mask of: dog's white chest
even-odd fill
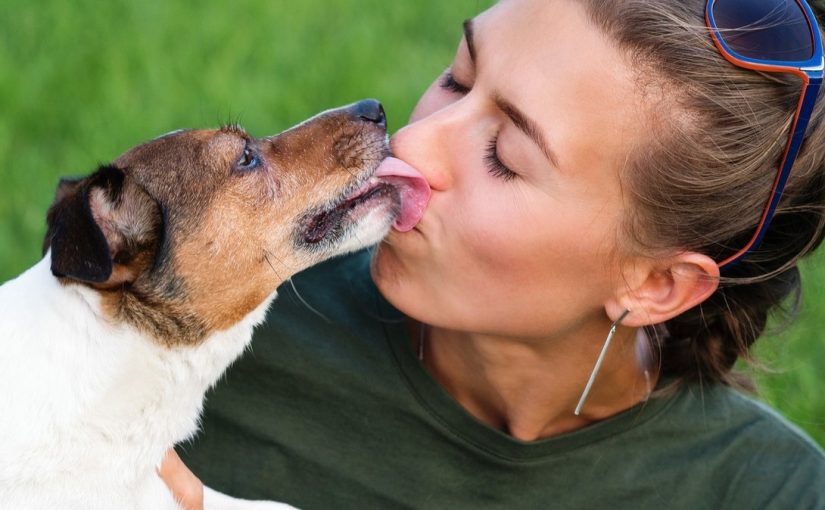
[[[137,508],[178,508],[154,472],[166,449],[195,433],[204,393],[248,344],[254,325],[261,320],[272,296],[232,329],[215,333],[196,348],[163,348],[129,327],[109,324],[101,313],[97,292],[75,285],[63,286],[50,274],[48,256],[30,270],[0,288],[0,410],[0,508],[29,509],[52,508],[79,508],[126,508],[125,501]]]

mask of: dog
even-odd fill
[[[366,100],[322,113],[280,134],[256,139],[235,124],[212,130],[179,130],[138,145],[85,178],[61,180],[48,213],[43,260],[0,289],[0,508],[17,510],[176,509],[180,507],[155,472],[166,450],[195,434],[205,392],[250,342],[253,327],[262,320],[278,286],[292,275],[322,260],[376,243],[392,228],[409,229],[419,220],[430,190],[422,177],[390,156],[384,111],[376,100]],[[207,509],[212,501],[216,508],[288,508],[274,503],[246,503],[207,491]]]

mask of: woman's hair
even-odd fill
[[[649,141],[634,150],[621,176],[629,205],[622,237],[647,253],[674,253],[674,249],[704,253],[718,262],[739,251],[753,236],[774,182],[801,91],[801,81],[793,75],[760,73],[736,67],[725,60],[712,42],[703,18],[706,0],[582,0],[591,19],[628,57],[642,91],[654,102],[650,109]],[[821,93],[775,216],[759,248],[733,267],[723,270],[719,289],[702,304],[650,330],[664,375],[683,381],[696,379],[749,387],[748,379],[732,371],[737,358],[747,358],[751,345],[763,333],[770,311],[797,307],[801,290],[797,261],[821,243],[825,221],[825,99]]]

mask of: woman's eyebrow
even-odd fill
[[[496,93],[494,97],[494,101],[497,107],[510,118],[514,125],[531,139],[540,149],[555,168],[560,168],[558,162],[558,157],[547,142],[537,124],[522,112],[514,105]]]
[[[539,148],[554,167],[559,168],[558,157],[554,151],[550,148],[537,124],[514,105],[499,95],[495,93],[494,100],[497,107],[510,118],[514,125],[530,138]],[[465,39],[472,64],[476,67],[476,50],[474,40],[474,29],[473,18],[463,21],[464,40]]]

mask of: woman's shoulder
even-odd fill
[[[734,389],[720,385],[683,384],[677,391],[667,412],[661,414],[654,428],[657,436],[664,442],[676,441],[665,448],[680,450],[707,478],[707,482],[716,485],[719,493],[725,494],[730,507],[777,508],[825,508],[825,453],[808,435],[767,405]]]
[[[825,463],[825,452],[802,430],[765,403],[736,389],[718,384],[706,385],[695,384],[685,384],[680,391],[678,410],[681,414],[692,416],[698,430],[712,433],[735,434],[740,439],[754,442],[754,446],[762,441],[768,442],[775,449],[779,447],[810,453],[813,457]]]

